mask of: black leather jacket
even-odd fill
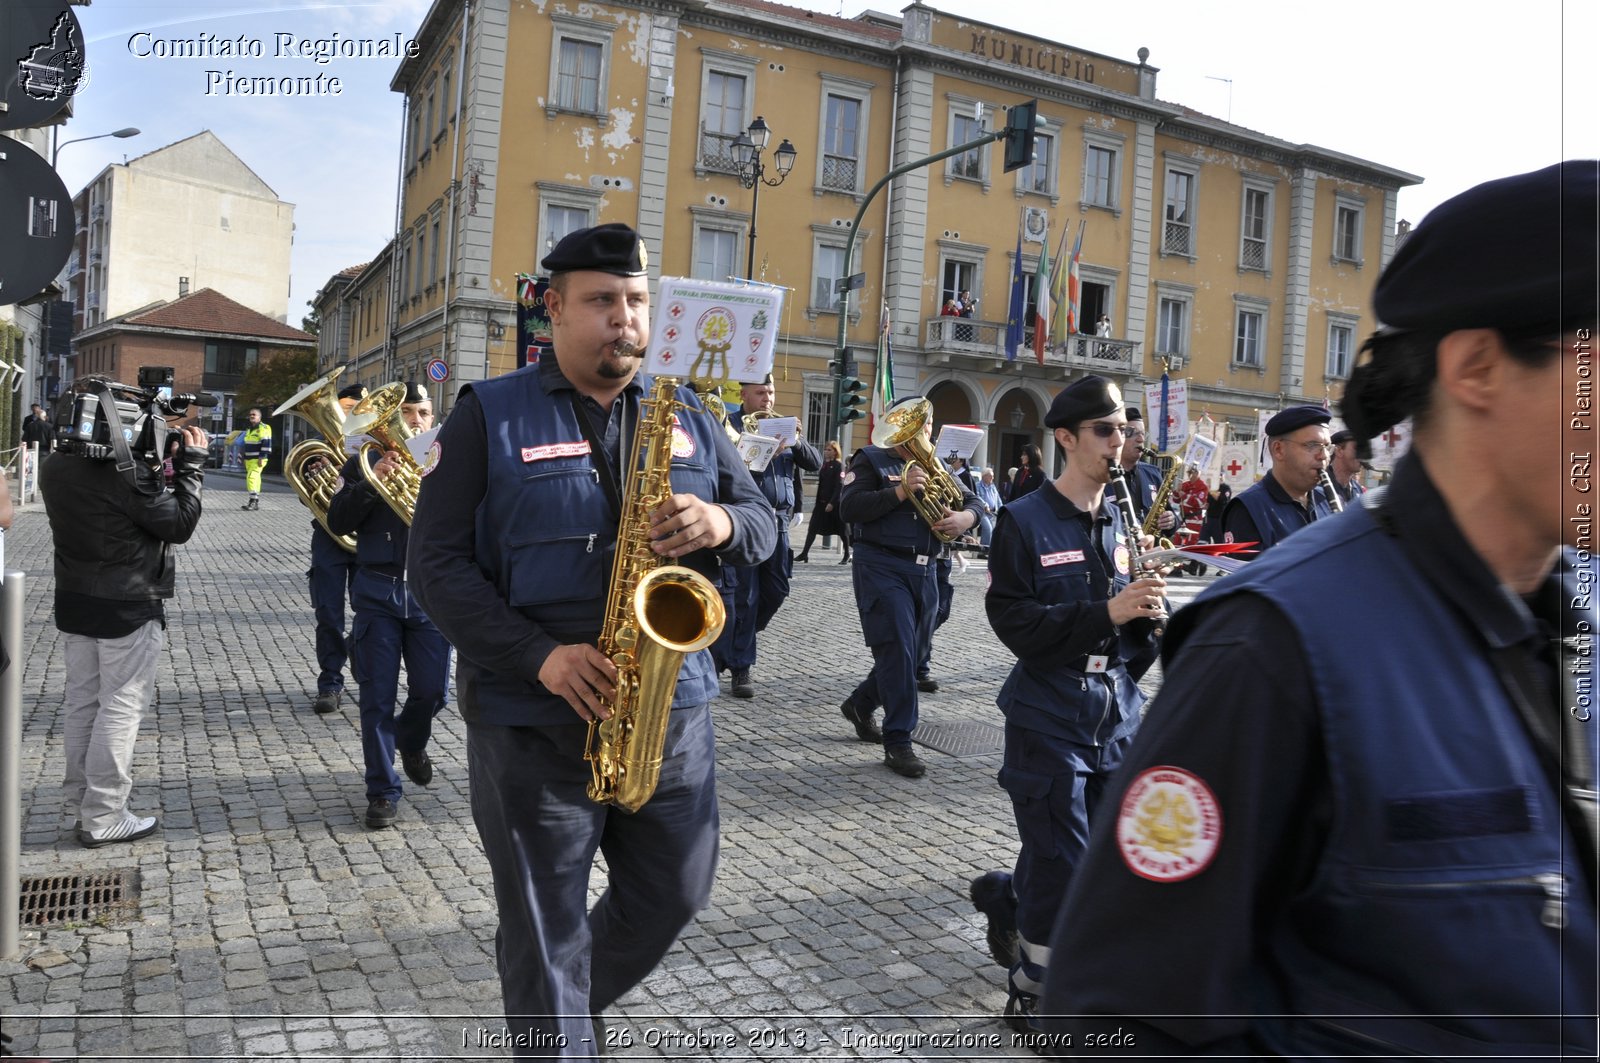
[[[54,573],[58,590],[105,599],[127,601],[170,598],[174,595],[175,567],[169,553],[171,545],[184,543],[191,537],[201,516],[202,468],[207,453],[203,448],[185,447],[176,455],[174,483],[170,491],[162,487],[160,468],[135,467],[144,490],[135,490],[113,461],[101,461],[56,451],[40,464],[40,486],[54,541]]]

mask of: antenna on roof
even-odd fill
[[[1207,75],[1206,78],[1210,80],[1217,80],[1226,83],[1228,87],[1227,121],[1231,124],[1231,110],[1232,90],[1233,80],[1229,78]]]

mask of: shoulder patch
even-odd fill
[[[420,475],[426,477],[437,468],[442,455],[442,450],[439,442],[436,437],[427,450],[424,461],[421,466]]]
[[[848,470],[842,474],[841,479],[842,484],[848,485],[854,482],[856,475],[853,470]]]
[[[1168,766],[1146,768],[1131,782],[1123,798],[1116,824],[1116,846],[1130,872],[1148,880],[1162,883],[1183,881],[1201,873],[1213,860],[1219,848],[1222,834],[1222,817],[1216,797],[1202,779],[1184,769]]]

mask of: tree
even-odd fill
[[[312,301],[308,300],[307,304],[311,309],[310,313],[302,317],[301,330],[315,336],[320,335],[320,312]]]
[[[237,392],[238,408],[241,414],[253,406],[259,406],[268,413],[320,375],[317,355],[314,350],[264,349],[256,364],[247,369]]]

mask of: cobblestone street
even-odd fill
[[[51,539],[41,504],[21,508],[6,541],[6,567],[27,573],[23,667],[23,876],[126,872],[131,905],[76,924],[24,929],[22,959],[0,961],[0,1019],[21,1054],[64,1059],[504,1058],[494,949],[496,922],[489,872],[469,815],[463,725],[452,702],[435,727],[436,778],[429,789],[408,788],[396,830],[367,831],[353,680],[338,714],[314,715],[313,623],[306,587],[310,517],[282,483],[271,484],[258,513],[241,512],[242,480],[208,474],[204,516],[194,540],[177,551],[178,581],[155,703],[138,740],[131,808],[161,817],[161,830],[140,842],[89,851],[78,846],[61,803],[63,659],[52,616]],[[891,773],[840,716],[839,704],[870,665],[836,543],[795,568],[794,594],[761,639],[754,700],[716,701],[723,850],[714,900],[654,974],[607,1016],[612,1056],[662,1058],[1032,1057],[998,1020],[1006,975],[990,959],[966,890],[975,874],[1010,866],[1017,848],[1009,801],[996,785],[1000,731],[994,696],[1012,661],[983,619],[984,562],[957,576],[953,618],[935,637],[934,673],[943,689],[922,699],[923,731],[953,735],[960,757],[923,747],[929,774],[913,782]]]

